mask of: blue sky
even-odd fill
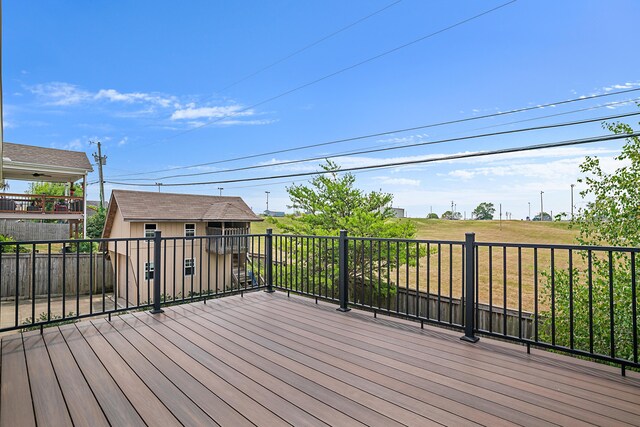
[[[3,5],[3,81],[6,141],[93,152],[88,140],[101,140],[108,159],[104,177],[108,182],[135,183],[210,181],[317,170],[319,161],[254,170],[169,179],[158,178],[177,173],[215,172],[224,169],[321,156],[368,148],[390,146],[633,112],[639,108],[623,101],[640,97],[638,92],[500,117],[273,155],[161,173],[140,173],[212,162],[356,136],[476,116],[640,86],[640,58],[637,54],[637,20],[640,15],[640,1],[544,1],[520,0],[474,20],[271,101],[264,101],[501,5],[502,1],[427,1],[417,0],[319,1],[189,1],[178,4],[164,1],[99,2],[4,0]],[[394,205],[406,208],[409,216],[425,216],[431,209],[440,215],[455,201],[458,211],[469,214],[478,203],[489,201],[519,219],[539,210],[540,191],[544,191],[545,210],[570,211],[570,184],[579,176],[578,165],[585,155],[598,155],[609,168],[622,143],[614,142],[356,173],[358,186],[367,191],[380,189],[395,195]],[[345,167],[415,159],[607,134],[598,123],[587,125],[333,159]],[[216,184],[185,187],[163,187],[161,191],[218,194],[242,196],[257,212],[265,209],[266,191],[270,191],[270,209],[287,210],[286,185],[305,182],[305,178],[250,183]],[[249,78],[255,72],[387,6],[384,10]],[[104,189],[125,188],[158,191],[156,187],[139,187],[108,183]],[[98,185],[90,186],[89,198],[97,199]],[[23,191],[24,183],[12,182],[12,191]],[[568,112],[596,106],[590,111]]]

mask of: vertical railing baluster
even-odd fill
[[[441,248],[441,243],[438,243],[438,255],[437,259],[438,267],[438,272],[437,276],[438,278],[438,282],[437,291],[438,289],[437,298],[437,319],[439,323],[441,320],[441,288],[442,271]]]
[[[66,260],[66,248],[63,244],[62,253],[62,318],[65,319],[66,317]],[[35,244],[33,244],[32,250],[35,254]]]
[[[32,277],[31,290],[31,299],[32,303],[31,312],[32,323],[36,323],[36,256],[35,243],[32,248],[32,254],[31,259],[32,265],[32,269],[31,273]]]
[[[590,353],[594,353],[594,336],[593,313],[593,276],[592,272],[593,262],[593,257],[592,250],[588,250],[588,289],[589,297],[588,295],[589,303],[589,343]]]
[[[453,285],[453,244],[449,244],[449,292],[448,296],[449,300],[449,319],[448,323],[451,324],[453,323],[453,295],[452,291]]]
[[[266,230],[265,241],[265,268],[266,292],[270,293],[274,292],[272,282],[272,241],[273,237],[271,228]]]
[[[633,358],[633,363],[638,363],[638,332],[637,317],[638,319],[637,310],[637,284],[636,271],[635,252],[630,252],[631,262],[631,285],[632,307],[632,336]]]
[[[613,263],[613,253],[610,249],[608,252],[608,262],[609,284],[609,306],[610,328],[610,357],[615,359],[616,348],[615,347],[615,322],[614,318],[615,314],[614,309],[614,286]]]
[[[522,339],[523,334],[522,327],[522,305],[523,301],[522,296],[523,289],[522,284],[522,248],[518,246],[518,338]]]
[[[552,345],[555,345],[556,337],[556,330],[555,307],[555,252],[553,247],[550,251],[551,257],[551,305],[552,339]]]
[[[507,262],[507,247],[503,245],[503,335],[506,336],[508,335],[507,331],[508,325],[507,321],[508,319],[508,294]]]
[[[157,267],[161,264],[161,245],[162,247],[161,231],[155,229],[153,243],[154,241],[154,258],[153,256],[154,264],[153,291],[153,308],[151,311],[152,314],[162,313],[161,304],[161,269]]]
[[[51,253],[52,249],[50,241],[47,245],[48,249],[47,254],[47,308],[47,322],[51,321],[51,290],[52,292],[51,285],[51,276],[52,264]]]
[[[430,243],[427,243],[426,247],[427,251],[426,258],[426,291],[427,295],[426,310],[426,318],[429,319],[431,318],[430,312],[431,298],[430,284],[431,269],[430,267],[431,259],[430,255],[431,249]]]
[[[537,247],[533,248],[534,254],[534,341],[538,342],[539,338],[538,333],[539,322],[538,291],[538,254]]]
[[[574,306],[573,283],[573,252],[570,248],[568,252],[569,274],[569,345],[570,349],[574,349]]]
[[[340,230],[339,241],[339,308],[336,310],[344,312],[349,311],[348,304],[348,239],[346,230]]]
[[[475,234],[473,233],[465,233],[465,244],[464,248],[465,252],[465,289],[464,308],[465,312],[464,319],[464,336],[461,337],[462,340],[474,343],[480,339],[475,336],[475,326],[474,322],[475,318],[474,311],[474,304],[475,298],[474,294],[475,290],[474,279],[475,276],[474,269]]]
[[[493,246],[489,244],[488,248],[489,278],[489,332],[493,334],[493,250]]]

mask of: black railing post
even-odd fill
[[[154,244],[153,285],[153,308],[151,311],[152,315],[164,312],[161,308],[161,273],[162,269],[160,268],[161,260],[161,231],[156,229],[153,240]]]
[[[273,259],[272,244],[273,240],[272,233],[272,229],[268,228],[270,229],[266,229],[265,242],[265,269],[266,288],[265,292],[271,293],[274,292],[272,283],[273,275],[272,267]]]
[[[465,288],[464,307],[465,311],[464,320],[464,325],[465,335],[460,338],[462,340],[474,343],[480,339],[474,335],[475,327],[475,314],[474,309],[475,295],[475,233],[465,233],[465,275],[464,282]]]
[[[341,230],[339,237],[339,305],[338,311],[346,312],[350,310],[348,307],[348,249],[347,230]]]

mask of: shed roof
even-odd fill
[[[243,200],[239,197],[150,192],[122,190],[113,190],[111,196],[103,237],[109,237],[116,211],[119,210],[124,220],[132,222],[154,221],[159,222],[183,222],[192,221],[196,222],[215,221],[240,221],[244,222],[263,221],[260,217],[253,213]]]

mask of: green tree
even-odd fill
[[[102,209],[98,208],[97,212],[93,215],[87,218],[87,237],[94,239],[101,238],[106,218],[106,211],[103,207]]]
[[[26,193],[31,194],[36,194],[54,196],[64,196],[67,188],[67,183],[37,182],[32,182],[29,187]],[[81,186],[74,185],[74,197],[82,197],[82,190]]]
[[[480,220],[492,220],[495,210],[493,203],[487,202],[482,202],[473,210],[472,214],[475,219]]]
[[[549,341],[555,338],[556,344],[567,346],[571,344],[571,325],[573,322],[573,342],[575,348],[588,351],[592,343],[594,353],[610,355],[612,344],[615,348],[615,357],[631,360],[633,356],[633,305],[640,307],[640,291],[633,302],[633,256],[639,262],[637,254],[626,252],[587,250],[577,253],[582,262],[574,262],[574,269],[559,269],[546,273],[547,283],[543,291],[549,305],[554,304],[555,319],[552,319],[551,312],[542,313],[542,338]],[[628,137],[620,155],[614,158],[619,166],[612,174],[604,171],[597,157],[586,157],[579,170],[586,175],[577,181],[586,185],[586,189],[580,195],[590,200],[573,221],[571,225],[579,230],[578,241],[584,245],[609,245],[627,247],[640,247],[640,185],[640,138]],[[620,123],[604,124],[607,129],[616,134],[630,134],[634,131],[629,125]],[[640,284],[640,269],[636,268],[635,282]],[[640,326],[640,315],[634,320]],[[614,344],[610,341],[613,332]]]
[[[458,220],[462,219],[462,216],[460,212],[453,212],[450,210],[448,210],[444,212],[441,217],[442,219],[451,220]]]
[[[415,224],[408,220],[398,220],[391,209],[392,195],[375,191],[367,193],[355,187],[355,176],[349,173],[341,174],[339,166],[335,162],[328,161],[320,166],[325,173],[315,177],[306,185],[294,185],[287,188],[292,204],[290,208],[305,213],[286,222],[274,219],[274,223],[285,232],[300,236],[338,236],[341,230],[346,230],[350,237],[369,238],[389,238],[412,239],[416,232]],[[424,249],[412,244],[407,251],[403,243],[386,241],[350,239],[348,252],[350,296],[358,301],[369,303],[375,298],[395,292],[395,285],[389,273],[403,264],[411,264]],[[330,243],[325,239],[295,238],[285,240],[280,259],[286,259],[287,276],[298,278],[305,283],[306,291],[321,292],[337,296],[338,259],[337,242]]]
[[[432,212],[430,213],[425,217],[428,219],[437,219],[440,217],[435,213]]]

